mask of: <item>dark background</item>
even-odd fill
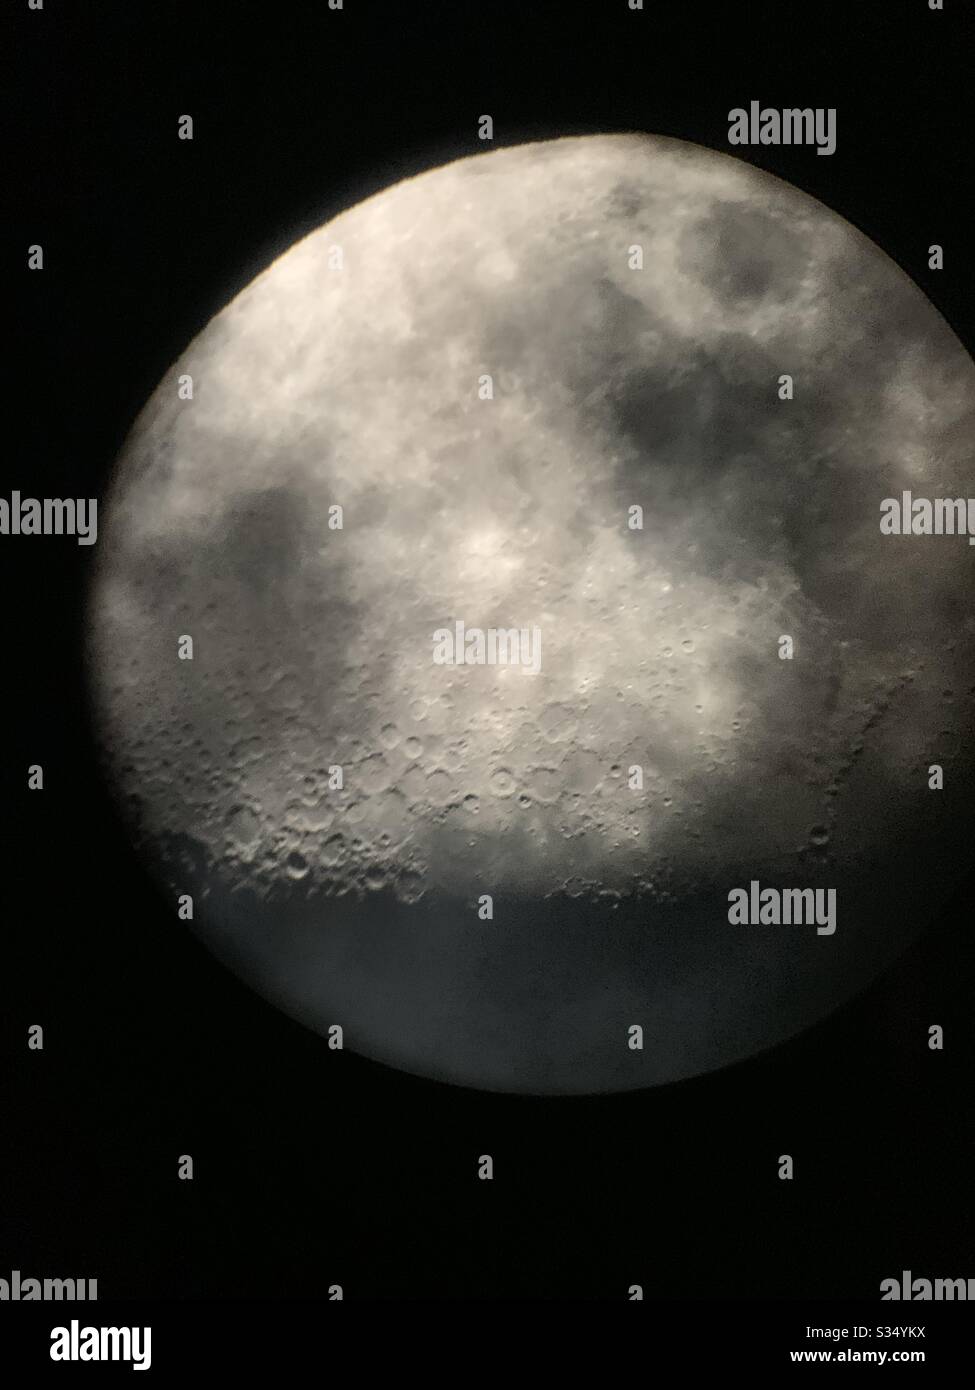
[[[69,540],[0,539],[4,604],[3,847],[0,980],[8,997],[0,1032],[0,1276],[98,1277],[100,1297],[323,1296],[337,1282],[349,1298],[625,1298],[629,1283],[642,1283],[647,1297],[877,1297],[880,1280],[908,1268],[929,1277],[975,1277],[972,1211],[972,882],[928,936],[867,993],[792,1043],[718,1074],[653,1091],[589,1099],[506,1098],[420,1081],[328,1047],[240,985],[161,905],[94,767],[80,655],[85,589],[93,552]],[[477,116],[493,114],[496,146],[532,138],[632,128],[682,137],[748,159],[810,192],[865,231],[918,281],[970,349],[975,341],[970,250],[973,7],[956,0],[932,14],[925,0],[708,5],[650,0],[635,14],[621,1],[348,0],[340,13],[320,1],[227,6],[179,0],[47,0],[43,13],[9,0],[5,56],[7,200],[2,254],[25,301],[6,421],[12,427],[0,491],[45,496],[100,496],[114,457],[142,403],[194,334],[265,264],[332,213],[394,180],[476,150]],[[838,151],[727,146],[727,111],[754,98],[769,106],[836,106]],[[26,246],[44,244],[44,273],[26,273]],[[475,1180],[477,1154],[495,1156],[495,1182]],[[26,791],[27,764],[44,764],[45,791]],[[177,1181],[177,1155],[194,1155],[195,1181]],[[927,270],[930,243],[946,246],[946,270]],[[28,1052],[26,1029],[43,1023],[45,1051]],[[796,1180],[778,1181],[777,1156],[794,1155]],[[945,1052],[927,1050],[929,1024],[945,1027]],[[194,116],[194,141],[175,138],[181,114]]]

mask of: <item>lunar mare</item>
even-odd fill
[[[626,1089],[677,1079],[738,1060],[813,1023],[862,985],[921,928],[968,862],[962,810],[971,770],[964,743],[973,687],[970,551],[965,544],[880,535],[880,501],[901,492],[971,494],[975,366],[917,286],[856,229],[795,189],[737,161],[674,140],[626,135],[573,138],[500,150],[425,173],[370,197],[290,248],[211,321],[158,387],[125,444],[106,506],[91,605],[89,658],[96,716],[112,780],[131,813],[133,834],[172,890],[197,896],[196,928],[214,951],[271,1000],[318,1031],[340,1022],[352,1049],[423,1075],[500,1090],[571,1092]],[[727,893],[752,879],[837,890],[837,933],[728,926]],[[538,675],[503,666],[434,664],[432,634],[459,621],[478,628],[538,628],[545,652]],[[930,763],[950,765],[949,791],[928,790]],[[193,661],[176,659],[181,634],[193,636]],[[643,1051],[626,1046],[631,1024],[644,1028]],[[794,400],[779,399],[780,375],[794,377]],[[796,643],[792,661],[778,658],[783,633]],[[191,402],[176,393],[182,374],[195,382]],[[478,918],[481,896],[493,897],[494,919]]]

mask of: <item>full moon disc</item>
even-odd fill
[[[553,1094],[623,1090],[682,1079],[741,1060],[819,1020],[867,983],[921,931],[969,865],[974,552],[964,536],[881,533],[884,498],[971,496],[975,367],[943,319],[906,274],[845,220],[790,186],[731,158],[675,140],[624,135],[559,139],[466,158],[385,189],[292,246],[214,318],[160,383],[124,445],[106,504],[90,604],[89,663],[95,715],[110,778],[171,901],[193,897],[193,930],[263,996],[322,1034],[339,1025],[349,1050],[420,1075],[495,1090]],[[834,902],[833,922],[730,922],[729,893],[756,885]],[[488,634],[515,629],[531,642],[531,662],[494,648]],[[442,659],[446,631],[462,661]]]

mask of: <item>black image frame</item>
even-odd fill
[[[876,1298],[879,1279],[906,1266],[949,1276],[975,1274],[968,1180],[975,1128],[970,1108],[973,880],[969,880],[935,929],[866,993],[806,1034],[746,1064],[661,1090],[571,1101],[485,1095],[404,1076],[327,1046],[250,993],[175,924],[133,853],[95,766],[80,655],[89,554],[72,544],[33,546],[21,539],[0,547],[7,612],[4,917],[3,1204],[0,1243],[11,1269],[99,1278],[101,1298],[325,1298],[332,1283],[362,1299],[622,1299],[633,1281],[651,1298]],[[474,151],[477,115],[494,114],[498,144],[601,130],[644,129],[727,150],[727,111],[757,96],[766,104],[837,107],[838,153],[768,148],[736,151],[821,199],[866,232],[914,277],[972,352],[975,341],[964,193],[972,178],[971,13],[930,13],[926,4],[758,3],[711,12],[648,0],[643,14],[619,3],[384,3],[233,5],[98,0],[72,11],[50,0],[42,13],[21,6],[10,18],[13,180],[5,259],[18,270],[32,241],[46,245],[44,275],[21,278],[26,311],[14,377],[6,487],[42,495],[103,495],[114,457],[137,411],[186,342],[264,265],[329,214],[400,177]],[[474,1157],[485,1150],[503,1156],[499,1182],[474,1182]],[[803,1182],[776,1182],[775,1155],[801,1153]],[[31,1022],[46,1024],[46,1052],[31,1055],[22,1041]],[[951,1044],[941,1056],[926,1049],[927,1024],[942,1023]],[[198,133],[190,147],[174,138],[178,114],[192,112]],[[28,763],[45,764],[44,796],[26,792]],[[175,1156],[197,1156],[194,1183],[175,1181]],[[927,269],[928,244],[947,246],[945,271]]]

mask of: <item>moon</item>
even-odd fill
[[[295,243],[213,318],[167,374],[131,429],[108,491],[88,612],[87,657],[98,743],[133,837],[173,904],[192,898],[192,929],[232,970],[287,1014],[361,1055],[428,1078],[491,1090],[545,1095],[622,1091],[680,1080],[745,1060],[815,1024],[864,987],[924,929],[970,865],[973,562],[965,537],[881,534],[883,498],[971,496],[975,367],[947,324],[905,273],[847,221],[793,187],[737,160],[678,140],[625,134],[557,139],[467,157],[386,188]],[[751,884],[836,892],[836,927],[729,923],[729,892]],[[539,631],[540,665],[436,663],[433,634],[456,625]]]

